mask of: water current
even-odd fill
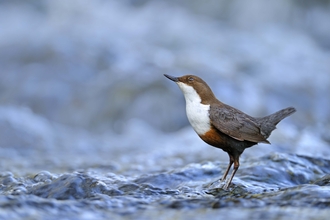
[[[27,219],[64,220],[125,219],[330,219],[330,81],[329,24],[330,16],[329,1],[238,1],[200,1],[186,0],[168,1],[134,0],[84,1],[78,0],[28,1],[0,1],[0,220]],[[240,166],[229,189],[223,190],[219,181],[228,164],[228,155],[221,150],[209,146],[200,140],[187,121],[183,95],[176,85],[165,78],[163,74],[178,76],[189,74],[198,75],[206,81],[220,100],[253,116],[263,116],[293,105],[298,111],[280,123],[269,139],[271,145],[261,144],[245,150],[240,159]]]

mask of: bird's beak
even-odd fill
[[[164,76],[171,80],[175,82],[178,82],[179,81],[178,77],[174,77],[166,74],[164,74]]]

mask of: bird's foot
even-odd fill
[[[222,189],[227,190],[228,190],[230,183],[230,181],[227,181],[223,187],[222,188]]]
[[[225,183],[225,180],[220,179],[218,180],[217,180],[208,184],[205,185],[206,188],[215,189],[227,189],[228,187],[227,185],[227,188],[223,188],[226,187],[227,183]]]

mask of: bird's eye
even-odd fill
[[[192,77],[188,77],[188,81],[192,82],[193,80],[194,82],[194,78]]]

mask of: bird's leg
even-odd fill
[[[218,184],[220,180],[220,183],[224,181],[225,181],[226,178],[232,165],[234,162],[234,157],[232,155],[228,154],[229,156],[229,163],[227,168],[225,172],[221,178],[221,179],[216,181],[211,184],[212,185],[216,183]]]
[[[233,171],[229,179],[223,188],[224,189],[228,189],[230,184],[231,184],[233,178],[235,174],[239,167],[239,156],[237,156],[236,158],[235,156],[234,162],[234,166]]]
[[[224,181],[226,178],[226,177],[228,174],[231,167],[234,162],[234,160],[233,156],[229,155],[229,160],[230,158],[229,163],[229,164],[225,172],[220,180],[220,181]]]

